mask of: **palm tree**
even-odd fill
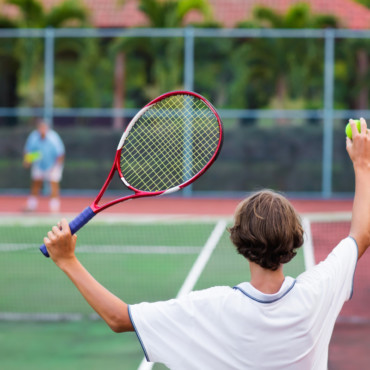
[[[275,108],[288,108],[292,101],[291,99],[308,98],[316,95],[318,86],[322,83],[322,47],[318,47],[316,40],[309,40],[283,38],[277,39],[268,38],[247,40],[239,45],[239,60],[245,60],[247,65],[236,64],[237,71],[244,67],[244,82],[239,78],[233,87],[233,93],[238,96],[246,96],[240,92],[243,86],[256,86],[254,101],[264,104],[268,103]],[[303,3],[296,3],[284,14],[277,13],[272,9],[264,7],[255,7],[253,14],[253,22],[239,24],[239,27],[251,27],[289,29],[338,27],[338,21],[332,15],[316,15],[311,12],[309,4]],[[251,91],[246,98],[251,99]],[[258,80],[260,87],[257,86],[256,80]]]
[[[141,104],[168,90],[182,86],[182,76],[183,66],[182,55],[183,45],[181,40],[175,38],[165,39],[135,38],[134,40],[130,39],[116,39],[111,49],[116,58],[116,75],[115,81],[116,85],[115,90],[116,94],[115,103],[116,108],[121,108],[130,97],[125,96],[124,91],[125,82],[129,85],[135,85],[135,81],[142,83],[136,75],[143,73],[146,81],[146,90],[133,88],[135,99],[134,105]],[[205,19],[209,19],[211,15],[210,7],[207,0],[139,0],[139,8],[146,16],[148,20],[148,26],[154,28],[174,28],[183,27],[186,17],[190,11],[197,10],[201,12]],[[114,126],[120,128],[123,124],[122,120],[116,120]],[[133,70],[133,74],[125,74],[128,69]],[[126,53],[130,53],[130,58],[126,58]]]
[[[336,42],[336,85],[335,91],[336,107],[342,109],[354,109],[363,110],[368,109],[370,102],[369,88],[370,80],[370,40],[364,39],[343,39]]]
[[[15,55],[15,50],[14,43],[12,39],[2,38],[0,45],[0,106],[9,107],[13,105],[16,105],[17,101],[16,85],[17,77],[17,72],[19,69],[19,62]],[[5,16],[0,14],[0,29],[4,28],[7,29],[16,28],[15,22]],[[5,117],[3,120],[10,124],[13,120],[9,117]]]
[[[208,19],[210,17],[211,13],[210,7],[207,0],[140,0],[139,4],[139,8],[148,18],[150,26],[158,28],[175,28],[184,26],[184,21],[189,12],[193,10],[197,10]]]
[[[18,16],[13,20],[0,19],[0,26],[3,25],[14,28],[44,28],[49,27],[56,28],[68,26],[83,26],[87,24],[87,10],[77,1],[71,0],[67,0],[54,6],[49,10],[45,10],[40,0],[5,0],[6,3],[15,7],[18,9]],[[43,40],[35,38],[26,38],[17,40],[15,54],[19,64],[18,85],[18,93],[24,105],[31,106],[38,106],[42,105],[43,97],[43,78],[39,71],[42,69],[43,61]],[[56,46],[56,56],[60,55],[64,55],[64,59],[69,59],[65,57],[68,53],[69,57],[75,58],[82,54],[81,41],[74,38],[74,40],[60,40]],[[61,93],[58,100],[65,100]]]
[[[361,4],[367,7],[368,8],[370,8],[370,0],[355,0],[356,2]]]

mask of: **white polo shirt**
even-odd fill
[[[233,288],[222,286],[193,292],[183,297],[164,302],[144,303],[128,306],[131,320],[148,361],[162,363],[171,369],[182,369],[186,370],[201,369],[219,370],[246,369],[322,370],[327,369],[328,359],[328,347],[335,322],[344,302],[350,298],[358,253],[355,241],[351,238],[346,238],[334,249],[324,261],[294,279],[290,277],[286,277],[280,291],[274,294],[265,294],[257,290],[249,283],[242,283]]]

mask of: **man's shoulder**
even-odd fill
[[[325,259],[306,271],[299,275],[297,278],[298,286],[305,282],[310,283],[316,281],[320,283],[324,278],[327,282],[329,279],[335,281],[339,280],[341,275],[345,278],[346,274],[352,276],[356,267],[358,252],[357,245],[354,239],[350,237],[347,237],[339,242],[337,246],[333,249]]]
[[[28,137],[28,139],[33,139],[31,140],[39,139],[40,137],[40,135],[38,131],[36,130],[32,130],[34,131],[31,131]]]
[[[207,301],[208,302],[214,301],[223,300],[231,295],[235,294],[235,290],[229,286],[215,286],[199,290],[195,290],[181,296],[177,298],[172,299],[169,301],[177,301],[181,304],[187,304],[191,302],[195,303],[197,302],[199,303]]]
[[[199,298],[206,297],[210,297],[215,296],[213,297],[222,296],[232,293],[234,290],[232,287],[228,286],[215,286],[200,290],[196,290],[189,293],[189,297],[190,296],[194,298],[199,297]]]
[[[51,129],[50,129],[47,134],[47,137],[51,139],[58,139],[58,140],[60,139],[60,135],[55,131]]]

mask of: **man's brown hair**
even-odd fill
[[[234,226],[229,229],[230,237],[238,252],[250,261],[255,263],[264,268],[276,271],[280,265],[289,262],[296,254],[296,249],[303,245],[303,229],[298,215],[291,204],[285,197],[278,193],[268,190],[263,190],[250,196],[240,203],[236,209]]]

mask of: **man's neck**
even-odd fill
[[[268,294],[272,294],[277,293],[280,289],[285,279],[283,272],[283,268],[281,265],[276,271],[265,269],[253,262],[249,262],[251,274],[251,280],[250,282],[253,287],[263,293]]]

